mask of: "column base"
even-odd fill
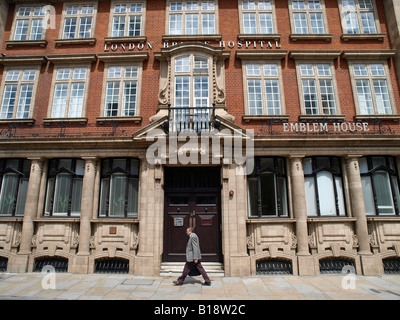
[[[77,254],[73,259],[73,265],[68,267],[68,271],[72,273],[87,274],[89,269],[89,255],[82,255]]]
[[[159,259],[155,259],[154,255],[149,256],[143,255],[137,255],[135,258],[134,268],[133,272],[135,275],[148,276],[159,276],[160,274],[161,264],[160,266],[161,260]]]
[[[229,258],[229,267],[225,269],[225,276],[235,277],[242,276],[247,276],[251,275],[250,264],[250,258],[248,255],[244,255],[232,256],[232,254]],[[225,266],[227,265],[225,262]]]
[[[24,273],[28,272],[28,267],[30,254],[17,254],[9,260],[8,265],[8,272],[13,273]]]
[[[361,264],[363,276],[375,276],[384,274],[383,265],[381,259],[374,255],[370,254],[368,255],[360,255]]]
[[[300,276],[311,275],[315,275],[315,268],[314,257],[310,255],[300,255],[302,256],[298,256],[298,268],[299,274]]]

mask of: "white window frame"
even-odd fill
[[[315,115],[320,116],[336,116],[341,114],[341,111],[336,78],[334,64],[332,60],[326,60],[328,61],[320,60],[317,61],[313,60],[296,60],[296,69],[300,102],[301,104],[301,114],[307,116],[311,116]],[[335,113],[324,113],[322,99],[321,91],[320,80],[331,80],[332,82],[335,106]],[[317,102],[318,106],[317,113],[307,113],[305,100],[304,97],[305,94],[303,86],[303,80],[314,80],[316,85],[316,90]],[[318,72],[318,65],[329,65],[330,75],[320,75]],[[301,65],[312,65],[313,74],[307,75],[302,74]]]
[[[397,115],[397,110],[395,102],[391,79],[390,75],[390,71],[386,60],[349,60],[349,69],[353,92],[354,101],[356,108],[356,115],[366,116],[370,115],[374,116],[385,115]],[[379,113],[378,108],[377,101],[377,97],[374,88],[373,80],[382,80],[386,81],[387,88],[391,111],[390,113]],[[371,96],[373,107],[373,113],[361,113],[358,93],[357,88],[357,80],[367,80],[369,84],[369,88]],[[354,72],[354,66],[358,65],[366,65],[367,67],[368,74],[364,76],[365,75],[356,76]],[[383,65],[384,75],[373,75],[370,67],[375,65]]]
[[[71,2],[72,3],[66,2],[64,3],[59,38],[65,41],[72,40],[81,40],[94,38],[95,34],[96,21],[97,15],[98,6],[97,2],[87,1],[89,2],[79,2],[81,3]],[[92,19],[90,32],[90,36],[81,37],[80,34],[81,19],[86,17],[91,17]],[[68,18],[76,18],[76,24],[74,33],[74,37],[66,37],[65,29],[66,27],[66,23]],[[78,10],[76,14],[69,14],[67,10],[69,7],[73,7],[78,5]],[[93,6],[93,13],[82,13],[82,9],[86,6]]]
[[[298,8],[296,5],[297,0],[288,0],[291,29],[292,34],[311,35],[316,36],[321,35],[325,35],[329,33],[325,4],[324,0],[319,1],[321,8],[313,8],[312,4],[316,1],[312,0],[303,0],[304,4],[304,8]],[[295,14],[304,14],[306,19],[306,26],[307,32],[296,32]],[[319,32],[315,33],[313,32],[312,23],[312,18],[311,18],[313,14],[321,14],[323,27],[323,32]]]
[[[373,8],[372,9],[362,8],[364,7],[359,5],[365,0],[351,0],[349,1],[354,1],[355,5],[355,10],[349,11],[348,10],[345,5],[347,4],[344,2],[349,0],[338,0],[339,2],[339,8],[342,24],[342,30],[343,34],[350,35],[375,35],[381,32],[379,18],[377,10],[376,1],[374,0],[370,0],[372,4]],[[375,23],[376,33],[365,33],[363,29],[362,24],[361,13],[369,12],[373,13]],[[349,33],[349,31],[346,27],[346,12],[352,12],[356,15],[358,24],[359,32],[357,33]]]
[[[13,24],[10,39],[12,41],[39,41],[45,39],[46,35],[47,28],[44,27],[45,18],[46,12],[44,11],[45,5],[43,4],[31,4],[27,4],[17,5],[15,9]],[[26,39],[17,39],[18,23],[23,20],[27,21],[26,32]],[[35,30],[34,21],[37,20],[42,20],[41,27],[42,31],[41,33],[41,37],[37,39],[31,39],[33,30]],[[30,8],[28,16],[26,10],[24,16],[20,15],[20,13],[23,8]]]
[[[48,111],[48,118],[52,118],[56,119],[63,118],[80,118],[85,117],[86,113],[90,75],[90,64],[81,64],[77,65],[67,64],[61,64],[55,66],[53,73],[52,87],[50,95]],[[71,110],[73,98],[72,93],[74,84],[80,84],[84,86],[83,93],[82,101],[81,112],[80,116],[71,116]],[[58,85],[65,85],[67,94],[65,100],[64,110],[63,114],[55,114],[55,99],[57,94],[56,89]],[[61,76],[61,70],[64,70],[63,77],[58,77],[60,71]],[[85,78],[82,78],[82,71],[85,70]],[[66,70],[69,70],[68,77],[67,77]]]
[[[283,83],[282,76],[281,64],[281,60],[243,60],[242,68],[243,70],[243,79],[245,95],[244,104],[245,102],[245,111],[246,115],[255,116],[281,116],[285,114],[285,103]],[[250,109],[249,92],[249,81],[253,80],[259,80],[261,85],[262,107],[262,113],[252,113]],[[271,80],[278,82],[280,112],[278,113],[274,111],[273,113],[269,112],[267,96],[265,82]],[[251,75],[248,72],[249,66],[260,66],[260,74],[258,75],[255,74]],[[269,74],[265,68],[271,65],[276,65],[277,75]]]
[[[40,70],[40,66],[27,66],[22,67],[18,66],[6,66],[3,73],[3,77],[1,85],[0,100],[0,120],[25,119],[32,119],[34,110],[37,90],[37,86],[39,79]],[[5,90],[7,85],[14,85],[18,87],[15,93],[15,99],[12,116],[11,118],[3,118],[3,104],[5,97]],[[20,116],[19,108],[19,104],[24,100],[22,88],[25,85],[33,85],[32,93],[28,115],[27,117],[23,116]],[[30,79],[24,78],[24,71],[34,71],[34,79]],[[18,70],[19,72],[18,78],[15,79],[16,75],[11,79],[10,73]],[[23,114],[26,112],[24,110]],[[32,74],[29,75],[32,77]]]
[[[269,0],[265,1],[259,0],[239,0],[239,12],[240,30],[241,34],[251,35],[264,34],[277,34],[277,26],[275,8],[275,0]],[[271,15],[272,32],[261,32],[261,15]],[[245,16],[246,14],[255,16],[255,28],[256,28],[255,32],[246,32],[245,25]],[[270,4],[270,7],[265,7],[264,1]]]
[[[140,107],[142,84],[142,72],[143,64],[140,62],[125,63],[121,62],[121,63],[116,62],[114,63],[106,63],[104,74],[103,93],[101,112],[100,117],[109,118],[122,118],[135,117],[140,115]],[[123,105],[125,101],[124,94],[124,82],[136,82],[135,115],[127,115],[123,113],[124,111]],[[117,113],[113,115],[108,114],[107,101],[109,96],[108,91],[108,83],[112,83],[110,82],[119,83],[118,96],[118,106]],[[138,71],[136,72],[136,76],[131,76],[125,71],[129,72],[134,69]],[[121,68],[120,76],[114,72],[117,68]],[[133,69],[129,69],[132,67]]]
[[[132,37],[143,36],[145,35],[146,15],[146,9],[147,1],[113,1],[111,5],[110,14],[109,33],[109,37],[115,38],[126,37]],[[140,16],[140,30],[139,34],[135,35],[129,35],[129,19],[134,16]],[[125,18],[124,26],[123,35],[114,35],[114,20],[116,17]],[[136,11],[130,12],[129,8],[132,5],[141,5],[141,11]],[[126,6],[126,12],[116,12],[117,6],[121,6],[125,4]]]
[[[213,35],[218,34],[219,30],[218,7],[218,0],[197,1],[181,0],[168,0],[166,6],[167,4],[166,13],[166,24],[165,29],[167,34],[170,35],[182,36],[183,35],[188,36],[205,35]],[[203,29],[203,16],[207,15],[212,13],[214,16],[214,32],[206,32]],[[191,15],[197,15],[198,31],[197,33],[188,33],[187,24]],[[181,16],[181,28],[180,32],[175,32],[171,33],[171,29],[172,15]],[[213,9],[203,9],[208,7],[207,3],[213,3]],[[197,2],[197,8],[192,4]],[[176,4],[182,4],[181,7],[174,5]]]

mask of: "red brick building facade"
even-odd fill
[[[400,244],[399,145],[400,94],[395,58],[397,53],[389,26],[388,9],[380,0],[305,0],[203,1],[134,0],[130,1],[73,1],[41,3],[14,0],[3,6],[8,7],[1,47],[0,128],[1,187],[0,196],[0,256],[4,270],[22,272],[36,270],[44,264],[59,264],[68,272],[105,272],[114,264],[120,265],[115,271],[146,275],[158,274],[172,262],[183,262],[186,226],[194,226],[201,239],[205,261],[223,266],[225,275],[243,275],[283,272],[295,274],[317,274],[321,272],[340,272],[343,266],[351,265],[358,274],[372,275],[399,271]],[[218,138],[219,151],[207,153],[203,145],[184,145],[189,139],[175,143],[174,136],[189,130],[199,139],[204,132]],[[229,157],[232,143],[240,140],[242,155],[251,149],[254,167],[247,175],[237,174],[244,165]],[[149,149],[165,142],[168,152],[161,148],[156,163],[149,161]],[[192,162],[172,161],[190,152]]]

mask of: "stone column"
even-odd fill
[[[20,248],[18,253],[18,257],[14,261],[11,272],[26,272],[27,270],[28,261],[31,250],[32,239],[34,232],[34,224],[33,219],[37,217],[37,212],[41,181],[43,160],[40,158],[30,158],[31,162],[31,168],[26,199],[26,203],[25,208],[22,228]]]
[[[296,222],[297,251],[299,270],[299,275],[312,275],[315,273],[314,266],[314,261],[309,252],[307,218],[307,211],[305,189],[303,165],[302,164],[303,155],[295,155],[290,157],[291,184],[292,186],[292,199],[294,215]]]
[[[350,156],[346,159],[347,163],[348,175],[350,194],[352,212],[355,217],[357,217],[356,226],[356,232],[358,240],[359,248],[359,254],[371,254],[367,224],[366,214],[361,178],[359,169],[358,156]]]
[[[364,275],[378,275],[381,270],[381,263],[372,253],[370,247],[366,214],[363,192],[358,159],[360,155],[349,155],[346,160],[347,162],[347,166],[350,196],[352,212],[357,219],[355,225],[355,230],[358,240],[359,249],[358,250],[358,254],[360,255],[363,272]]]
[[[92,218],[93,210],[93,204],[95,184],[96,168],[97,157],[82,157],[85,161],[85,165],[83,183],[82,187],[81,210],[80,222],[79,241],[79,251],[74,261],[72,269],[74,273],[88,273],[88,264],[90,252],[90,246],[91,226],[90,219]]]

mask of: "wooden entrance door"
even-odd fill
[[[190,226],[194,228],[194,232],[198,235],[200,243],[200,247],[202,255],[202,261],[221,261],[220,216],[220,189],[211,184],[207,187],[201,188],[189,188],[187,184],[185,188],[176,188],[176,181],[183,181],[177,175],[185,175],[184,179],[196,179],[196,176],[203,175],[201,178],[204,183],[204,175],[218,173],[214,169],[207,173],[205,169],[201,168],[192,168],[191,174],[185,170],[175,170],[178,168],[173,168],[173,170],[166,170],[164,232],[164,240],[163,261],[186,261],[186,246],[188,239],[186,233],[186,229]],[[175,183],[170,181],[168,175],[175,175]],[[196,186],[195,182],[189,185]]]

